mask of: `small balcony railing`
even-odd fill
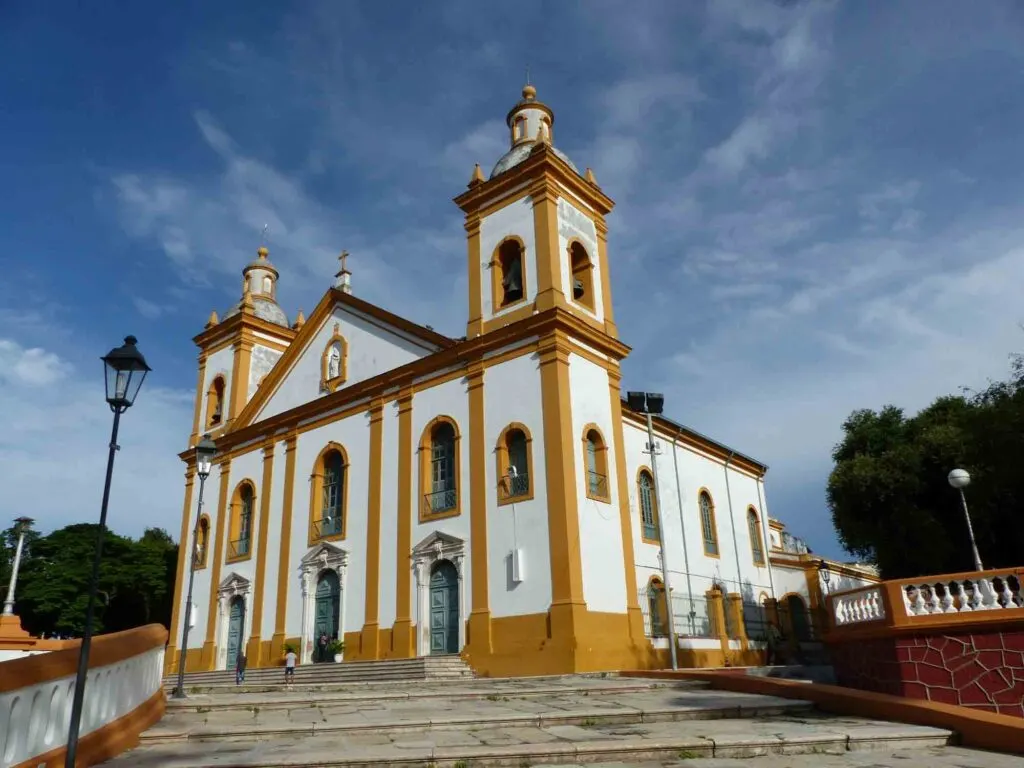
[[[528,475],[524,473],[513,477],[508,476],[503,479],[501,487],[502,498],[506,500],[527,495],[530,490],[530,479]]]
[[[607,476],[588,470],[587,475],[587,491],[589,496],[600,498],[608,498]]]
[[[643,537],[650,540],[659,540],[659,531],[657,523],[644,520],[643,525]]]
[[[457,489],[454,488],[440,490],[425,494],[424,501],[424,510],[427,515],[438,514],[452,510],[456,508],[457,500]]]
[[[251,543],[249,538],[244,538],[229,542],[228,554],[229,558],[241,558],[249,555]]]
[[[340,536],[343,532],[342,520],[340,515],[328,517],[319,519],[314,521],[313,525],[314,539],[321,539],[333,536]]]

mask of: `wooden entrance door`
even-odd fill
[[[245,604],[242,597],[236,597],[230,602],[227,651],[227,669],[234,669],[237,662],[238,655],[242,647],[245,617]]]
[[[340,612],[340,582],[336,571],[325,571],[319,579],[316,592],[314,640],[316,651],[314,660],[318,662],[333,662],[333,654],[327,653],[320,645],[320,639],[324,634],[330,640],[338,639]]]

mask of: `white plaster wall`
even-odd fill
[[[787,594],[794,593],[801,596],[806,607],[810,608],[809,591],[806,578],[802,567],[794,568],[776,565],[772,572],[775,579],[778,599],[782,602]]]
[[[616,455],[608,376],[603,368],[572,352],[569,357],[569,371],[572,411],[574,458],[577,492],[584,597],[590,611],[624,613],[626,609],[625,576],[616,469]],[[589,499],[586,494],[586,461],[582,445],[583,429],[589,422],[599,426],[607,446],[608,482],[610,503]]]
[[[288,410],[321,397],[322,356],[334,331],[334,324],[338,322],[340,334],[345,337],[348,345],[347,375],[346,386],[356,383],[409,363],[435,350],[433,346],[386,329],[338,304],[332,314],[316,333],[256,419],[261,420]]]
[[[486,459],[488,554],[488,576],[491,613],[495,617],[546,613],[551,601],[551,571],[548,526],[542,402],[537,355],[524,355],[486,369],[484,380]],[[498,478],[495,452],[500,435],[506,426],[517,421],[530,430],[533,473],[530,479],[533,495],[531,500],[511,505],[498,506]],[[515,545],[520,549],[523,580],[517,584],[511,580],[510,553]]]
[[[683,631],[682,618],[691,608],[697,612],[698,626],[706,613],[705,594],[715,582],[729,591],[742,593],[745,602],[759,603],[761,592],[771,597],[772,589],[767,567],[755,567],[745,518],[747,506],[758,506],[757,480],[732,468],[728,471],[735,527],[731,523],[724,464],[678,443],[673,449],[673,442],[656,432],[655,441],[660,451],[657,461],[659,515],[665,541],[667,566],[674,597],[673,603],[677,618],[677,631]],[[645,428],[624,421],[624,437],[630,493],[630,506],[638,589],[644,590],[652,576],[662,577],[657,545],[643,542],[637,482],[640,466],[651,467],[650,455],[645,453],[648,436]],[[699,510],[698,494],[703,487],[709,491],[715,504],[715,515],[720,557],[705,556]]]
[[[273,462],[273,472],[270,491],[270,505],[268,527],[267,555],[263,574],[265,598],[260,634],[262,639],[268,640],[273,636],[277,611],[277,586],[280,569],[279,547],[283,519],[284,485],[286,454],[286,443],[282,441],[275,443]]]
[[[396,612],[396,592],[398,497],[399,476],[398,471],[398,405],[396,400],[384,406],[382,426],[383,459],[382,465],[381,514],[379,569],[379,581],[380,589],[378,619],[380,628],[390,628],[394,623]]]
[[[222,562],[220,580],[221,584],[234,573],[250,581],[250,592],[246,599],[244,637],[246,643],[251,636],[255,593],[256,554],[259,546],[259,517],[262,504],[262,452],[258,447],[234,458],[231,463],[230,484],[228,492],[223,547],[221,554]],[[231,563],[227,562],[230,543],[230,506],[235,490],[244,479],[250,481],[255,489],[250,548],[250,557],[245,560]],[[214,637],[220,644],[219,634]],[[223,629],[218,625],[218,633]]]
[[[491,263],[495,256],[495,249],[506,237],[514,235],[523,240],[525,252],[523,256],[526,279],[524,290],[526,303],[534,301],[537,293],[537,275],[536,248],[532,197],[526,196],[481,219],[480,231],[481,285],[483,319],[487,320],[522,306],[518,301],[513,307],[495,311],[492,295],[492,271]]]
[[[598,254],[598,246],[596,230],[593,220],[565,197],[560,197],[558,201],[558,230],[560,262],[563,289],[567,301],[581,311],[594,316],[603,322],[603,300],[601,266]],[[573,300],[571,268],[568,250],[569,242],[577,237],[586,249],[593,266],[592,275],[595,308],[593,312]]]
[[[469,455],[469,417],[467,388],[465,380],[460,378],[417,392],[413,397],[412,418],[413,452],[412,463],[413,502],[411,539],[413,548],[436,530],[463,540],[465,544],[465,560],[463,568],[464,598],[463,615],[467,616],[470,609],[472,558],[470,534],[469,490],[470,486]],[[442,415],[450,417],[457,423],[459,432],[460,470],[459,484],[460,514],[455,517],[419,523],[419,511],[424,501],[421,493],[420,468],[418,449],[424,429],[431,420]],[[415,621],[415,582],[411,569],[408,576],[411,586],[413,621]]]
[[[300,574],[301,559],[309,550],[308,543],[310,484],[316,458],[330,441],[341,443],[348,455],[346,539],[333,543],[348,553],[343,599],[344,607],[341,632],[360,631],[365,621],[366,547],[369,466],[369,413],[360,413],[299,435],[296,447],[296,462],[288,585],[286,632],[290,637],[301,633],[302,601]]]

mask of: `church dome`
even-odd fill
[[[552,110],[545,104],[537,100],[535,87],[527,83],[522,92],[522,98],[509,112],[506,119],[510,131],[511,147],[496,163],[490,175],[491,180],[525,161],[536,147],[542,143],[548,144],[550,150],[578,174],[579,170],[566,155],[553,146],[553,133],[554,115]]]
[[[252,295],[253,311],[253,315],[265,321],[285,327],[290,327],[286,314],[274,300],[260,295]],[[242,302],[239,302],[229,309],[224,315],[225,319],[239,313],[242,307]]]
[[[280,273],[269,260],[269,251],[261,246],[257,252],[257,258],[243,269],[243,298],[225,313],[225,319],[241,312],[247,301],[251,302],[252,314],[265,321],[285,327],[289,327],[288,319],[285,313],[276,302],[276,283]]]

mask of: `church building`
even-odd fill
[[[185,492],[168,667],[176,666],[183,620],[190,622],[187,670],[230,669],[243,648],[250,666],[280,665],[285,644],[296,647],[302,664],[324,660],[320,638],[341,640],[345,661],[459,653],[479,675],[549,674],[664,666],[673,632],[682,666],[734,664],[756,659],[766,616],[801,641],[816,635],[808,611],[821,606],[820,559],[786,546],[783,526],[767,514],[763,463],[660,415],[654,415],[655,455],[648,448],[647,416],[628,407],[619,367],[630,351],[616,331],[606,218],[614,207],[589,168],[582,172],[554,145],[554,114],[529,84],[507,116],[510,147],[486,177],[477,164],[467,188],[454,201],[464,214],[468,278],[466,336],[453,339],[359,298],[345,262],[311,314],[290,321],[275,297],[279,275],[264,247],[244,269],[240,301],[220,318],[214,312],[198,337],[198,377],[190,446],[209,433],[219,447],[200,510],[194,450],[184,450]],[[833,572],[853,586],[871,576],[855,567],[831,564]],[[185,606],[189,551],[196,553],[193,604]]]

